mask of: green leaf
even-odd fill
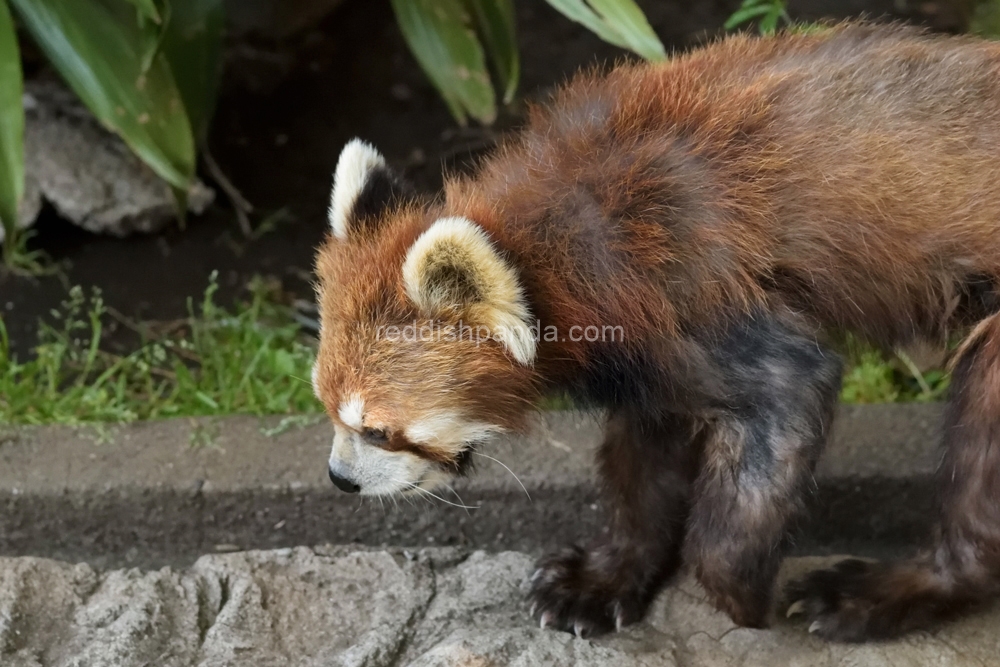
[[[441,94],[458,123],[465,124],[468,114],[485,123],[493,122],[496,114],[495,96],[486,67],[482,46],[470,26],[471,20],[461,0],[391,0],[401,32],[424,71]]]
[[[24,189],[24,136],[23,83],[20,57],[16,33],[6,0],[0,0],[0,216],[5,232],[5,250],[14,246],[19,205]]]
[[[978,0],[975,5],[974,11],[969,26],[969,31],[980,36],[991,38],[1000,38],[1000,0]]]
[[[138,17],[137,25],[141,34],[141,70],[144,74],[149,70],[155,57],[159,52],[164,32],[161,28],[164,20],[164,14],[157,6],[155,0],[124,0],[135,6]],[[169,15],[169,3],[164,8]],[[162,2],[169,2],[169,0],[162,0]]]
[[[164,54],[158,52],[144,72],[142,63],[147,35],[134,19],[129,19],[129,7],[119,0],[11,0],[27,29],[55,67],[102,124],[119,134],[134,152],[160,176],[177,188],[187,188],[194,174],[195,162],[195,143],[182,98]]]
[[[729,30],[754,19],[760,17],[758,28],[761,34],[768,35],[776,31],[779,21],[783,21],[786,25],[792,23],[786,11],[787,0],[744,0],[739,9],[730,16],[724,24],[724,29]]]
[[[604,21],[610,25],[622,35],[629,49],[648,60],[657,61],[666,59],[666,52],[661,42],[653,30],[641,9],[633,0],[589,0],[590,4],[602,17]]]
[[[171,0],[169,17],[162,46],[184,104],[195,137],[199,144],[204,142],[212,115],[214,111],[218,88],[222,73],[222,53],[224,30],[224,13],[223,0]]]
[[[618,33],[604,23],[583,0],[546,0],[550,5],[571,20],[581,24],[599,36],[602,40],[623,48],[628,48]]]
[[[762,35],[769,35],[774,33],[777,27],[777,23],[780,17],[780,13],[773,11],[764,16],[759,23],[759,30]]]
[[[139,13],[143,18],[151,20],[154,23],[159,24],[163,21],[161,15],[153,0],[125,0],[135,6]]]
[[[220,406],[219,407],[219,403],[210,396],[205,393],[201,391],[196,391],[195,396],[198,400],[208,407],[214,410],[218,410]]]
[[[753,6],[743,6],[731,15],[724,24],[723,29],[730,30],[759,16],[767,14],[771,11],[771,7],[764,5],[755,5]]]
[[[625,49],[630,50],[648,60],[658,61],[667,59],[665,49],[648,22],[642,11],[633,0],[546,0],[549,4],[570,19],[585,26],[605,41]]]
[[[477,30],[484,42],[504,92],[503,99],[504,103],[510,103],[517,88],[520,74],[519,56],[515,32],[514,7],[511,0],[465,0],[467,6],[475,19]]]

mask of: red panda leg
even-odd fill
[[[718,608],[728,613],[735,623],[749,627],[766,627],[774,584],[780,566],[789,523],[801,513],[815,463],[825,443],[836,402],[841,366],[834,356],[819,354],[813,342],[811,355],[776,355],[764,362],[774,376],[785,376],[786,382],[776,382],[762,375],[758,387],[759,396],[746,408],[714,419],[709,427],[700,473],[694,485],[694,494],[683,557]],[[728,369],[738,377],[749,368]]]
[[[786,450],[787,456],[774,462],[775,469],[768,479],[756,477],[720,451],[739,452],[747,444],[743,439],[745,424],[717,425],[710,437],[706,464],[695,485],[695,495],[684,550],[684,559],[717,607],[728,614],[740,626],[759,628],[767,626],[774,582],[782,559],[784,543],[790,521],[800,514],[812,468],[807,451],[813,443],[798,441]]]
[[[699,476],[696,481],[683,556],[714,603],[738,624],[754,628],[767,625],[774,583],[779,567],[790,521],[801,513],[815,465],[829,432],[840,384],[840,360],[836,355],[822,351],[813,340],[760,315],[752,323],[731,329],[715,354],[720,374],[728,391],[725,405],[709,423]]]
[[[933,550],[912,560],[893,563],[875,563],[849,559],[832,570],[816,572],[788,587],[789,610],[805,612],[812,632],[834,640],[859,641],[891,637],[956,616],[971,607],[1000,594],[1000,313],[981,321],[956,355],[944,432],[945,453],[939,470],[940,520]]]
[[[651,600],[677,568],[687,510],[695,448],[691,444],[697,436],[693,420],[671,415],[653,422],[628,410],[619,410],[610,416],[604,442],[598,454],[598,462],[611,521],[609,533],[589,548],[573,547],[543,557],[532,579],[532,613],[544,627],[553,627],[586,636],[602,633],[640,620]]]

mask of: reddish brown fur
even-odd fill
[[[477,346],[473,341],[405,343],[376,339],[375,330],[379,324],[424,324],[430,321],[409,304],[400,280],[400,270],[406,251],[429,222],[427,214],[410,207],[397,212],[391,229],[359,243],[328,243],[318,256],[317,270],[320,307],[323,314],[324,341],[317,361],[324,387],[332,391],[321,395],[332,419],[339,423],[337,409],[345,394],[354,391],[362,393],[377,412],[371,417],[394,431],[409,422],[418,402],[423,410],[438,405],[451,408],[461,402],[487,420],[510,428],[520,428],[525,412],[537,397],[536,378],[532,369],[515,367],[496,346]],[[504,376],[510,383],[500,386],[494,380]],[[469,386],[478,388],[474,394],[460,389]],[[429,458],[439,459],[435,452],[424,451]],[[463,359],[463,364],[454,364],[456,358]]]
[[[771,41],[738,36],[669,63],[617,69],[605,78],[584,75],[558,94],[551,107],[533,112],[528,129],[485,164],[475,178],[448,183],[446,210],[468,214],[489,229],[503,247],[526,252],[525,283],[537,291],[534,301],[552,305],[551,320],[567,323],[626,322],[634,340],[678,330],[679,322],[714,321],[728,310],[776,299],[759,288],[761,275],[809,282],[809,304],[796,303],[794,290],[783,298],[808,309],[823,325],[851,329],[891,345],[918,334],[940,336],[959,298],[954,289],[972,272],[996,276],[1000,269],[1000,192],[1000,45],[971,40],[919,38],[909,30],[844,26],[832,36],[788,35]],[[585,284],[577,276],[575,239],[543,223],[583,186],[588,189],[601,216],[621,221],[620,238],[606,251],[612,283]],[[656,161],[672,163],[674,174],[654,168]],[[880,85],[889,89],[880,100],[873,92]]]
[[[1000,326],[993,316],[1000,303],[1000,45],[964,38],[934,38],[905,28],[844,25],[816,34],[787,34],[769,39],[735,36],[665,64],[624,66],[605,75],[583,74],[530,114],[528,125],[468,177],[448,180],[443,200],[402,204],[346,241],[330,240],[316,263],[324,328],[318,361],[321,395],[333,419],[345,394],[360,390],[388,427],[406,424],[418,408],[458,406],[484,420],[515,428],[544,389],[563,385],[614,414],[601,469],[618,519],[607,543],[545,560],[533,593],[544,621],[569,629],[600,630],[637,616],[674,567],[681,540],[670,527],[688,522],[685,555],[719,604],[743,624],[762,624],[785,523],[795,514],[827,430],[840,370],[818,343],[819,330],[849,330],[887,348],[926,338],[942,343],[953,330],[986,318],[958,361],[952,423],[962,427],[947,437],[941,535],[934,556],[898,566],[848,567],[807,580],[799,591],[825,635],[849,640],[888,635],[925,624],[993,591],[1000,576],[1000,423]],[[621,325],[626,339],[620,346],[564,340],[540,344],[533,368],[513,363],[500,345],[445,342],[402,344],[374,340],[375,326],[429,320],[408,302],[400,268],[413,241],[437,219],[458,214],[478,223],[519,273],[532,313],[545,326]],[[691,498],[670,496],[653,479],[675,479]],[[690,433],[676,441],[663,429],[679,420]],[[647,481],[636,480],[637,460],[646,461]],[[434,317],[456,323],[462,312],[444,312]],[[661,526],[660,533],[643,538],[641,526]],[[689,472],[692,457],[700,459],[700,473]]]

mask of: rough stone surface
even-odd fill
[[[19,223],[23,227],[31,226],[42,207],[43,201],[49,202],[62,217],[92,232],[124,236],[136,232],[155,232],[176,218],[174,201],[168,185],[133,155],[121,139],[101,127],[74,95],[59,82],[48,80],[26,81],[25,100],[26,118],[25,139],[26,182]],[[197,182],[189,193],[189,211],[201,213],[214,199],[213,191]]]
[[[981,667],[994,664],[1000,652],[1000,604],[932,632],[915,633],[898,641],[864,645],[829,644],[808,634],[802,623],[780,618],[770,630],[741,629],[707,603],[701,588],[686,575],[661,595],[645,621],[618,634],[589,640],[537,627],[527,616],[524,597],[533,559],[522,553],[465,553],[455,549],[352,551],[342,547],[284,549],[205,556],[188,569],[97,571],[88,566],[35,558],[0,559],[0,663],[6,667],[136,667],[336,665],[374,667],[404,665],[424,667],[512,665],[648,667],[766,665],[912,667],[929,665]],[[789,560],[781,578],[830,564],[831,558]]]

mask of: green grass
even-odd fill
[[[903,351],[889,356],[851,337],[847,337],[840,351],[847,361],[840,398],[843,403],[869,403],[924,402],[943,400],[949,384],[949,376],[940,369],[920,370]]]
[[[250,283],[249,299],[234,309],[222,308],[213,300],[217,289],[214,278],[199,303],[189,302],[189,316],[175,322],[133,327],[141,334],[142,343],[137,351],[122,357],[102,349],[102,336],[111,317],[97,290],[87,297],[80,287],[73,288],[62,308],[53,312],[52,323],[40,325],[39,343],[32,358],[22,361],[12,357],[4,323],[0,318],[0,424],[18,424],[118,422],[171,417],[238,414],[265,415],[313,415],[322,409],[313,396],[309,379],[315,352],[314,339],[296,323],[291,308],[281,304],[276,291],[261,279]],[[840,400],[847,403],[867,403],[941,400],[949,378],[937,369],[921,373],[904,355],[890,358],[849,338],[841,351],[849,361]],[[560,395],[542,402],[545,409],[568,408],[573,403]]]
[[[53,312],[54,324],[42,324],[35,356],[22,362],[11,356],[6,329],[0,319],[0,423],[16,424],[118,422],[171,417],[231,414],[298,414],[320,411],[308,381],[315,352],[308,338],[292,317],[290,309],[279,304],[265,282],[257,279],[250,287],[250,299],[233,312],[221,307],[212,300],[217,288],[214,277],[199,304],[189,302],[189,316],[156,331],[148,327],[138,327],[144,339],[140,349],[123,357],[101,350],[102,333],[109,315],[97,290],[88,299],[80,287],[73,288],[61,311]]]
[[[907,368],[902,360],[895,361],[886,359],[882,354],[874,350],[867,350],[853,358],[845,373],[841,395],[841,402],[849,403],[931,402],[943,399],[948,386],[949,377],[942,370],[931,370],[922,373],[914,369]]]

